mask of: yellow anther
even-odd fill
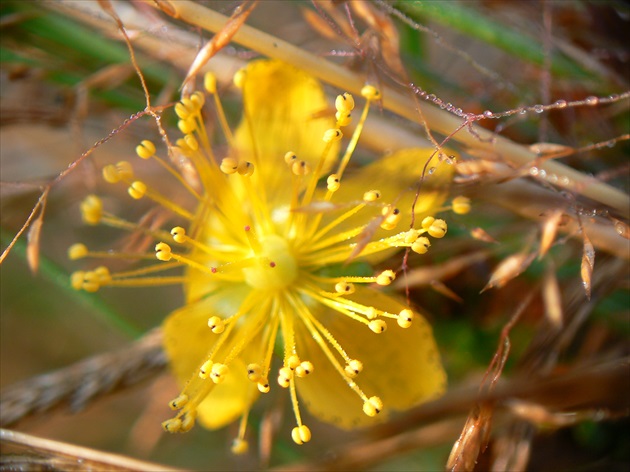
[[[378,311],[376,308],[372,307],[368,307],[366,311],[365,316],[368,318],[366,319],[372,320],[376,319],[378,316]]]
[[[88,292],[95,292],[99,290],[100,286],[98,275],[93,271],[83,273],[83,277],[82,282],[80,288]]]
[[[227,365],[219,363],[215,363],[212,367],[210,375],[212,380],[215,384],[219,384],[224,381],[229,371],[229,369]]]
[[[199,369],[199,374],[198,372],[199,377],[203,379],[207,379],[209,376],[212,369],[213,365],[214,364],[212,360],[206,360]]]
[[[151,141],[147,140],[143,140],[136,148],[136,153],[140,158],[144,159],[148,159],[153,156],[156,152],[155,145]]]
[[[363,369],[363,365],[361,361],[354,359],[356,360],[351,360],[345,368],[345,372],[347,376],[351,378],[355,378]]]
[[[217,316],[213,316],[208,319],[208,325],[212,332],[216,334],[222,334],[225,329],[225,324],[223,320],[219,317]]]
[[[260,382],[262,379],[262,368],[259,364],[255,363],[252,363],[247,366],[247,371],[248,379],[253,382]]]
[[[70,279],[71,284],[72,288],[76,290],[80,290],[83,288],[83,284],[85,275],[85,271],[77,271],[73,273],[72,272]]]
[[[240,70],[236,72],[233,78],[233,82],[236,87],[240,89],[242,89],[243,88],[247,73],[246,73],[245,69],[240,69]]]
[[[379,90],[375,87],[371,85],[365,85],[361,90],[361,95],[368,100],[375,100],[380,99],[380,94]]]
[[[117,163],[115,167],[119,177],[122,180],[131,180],[134,176],[133,166],[127,161],[121,161]]]
[[[364,402],[363,406],[363,410],[366,415],[372,417],[376,416],[383,408],[383,404],[380,398],[376,396],[373,396]]]
[[[186,134],[183,138],[189,148],[193,151],[197,151],[199,147],[199,145],[197,139],[191,134]]]
[[[173,236],[173,240],[176,242],[181,244],[186,242],[187,241],[186,232],[184,228],[179,226],[171,229],[171,235]]]
[[[185,97],[181,99],[181,102],[191,114],[195,113],[198,110],[196,106],[190,98],[191,97]]]
[[[352,117],[350,112],[342,111],[337,111],[335,115],[336,121],[336,125],[340,127],[347,126],[352,122]]]
[[[376,282],[377,284],[382,286],[386,286],[390,284],[395,280],[396,276],[395,272],[391,270],[386,270],[382,272],[376,277]]]
[[[420,234],[419,230],[411,229],[404,233],[404,242],[407,244],[411,244],[415,242],[418,238]]]
[[[286,153],[285,152],[284,159],[286,164],[291,167],[293,164],[293,163],[297,162],[297,156],[294,152],[290,151]]]
[[[340,187],[340,180],[337,174],[331,174],[327,179],[327,189],[331,192],[333,192],[337,191]]]
[[[128,193],[132,198],[136,199],[140,199],[146,194],[147,188],[146,184],[141,181],[135,181],[128,187]]]
[[[397,225],[402,218],[402,214],[398,208],[393,208],[388,205],[382,209],[382,215],[386,217],[381,224],[381,228],[388,230],[393,230]]]
[[[304,361],[300,363],[300,365],[295,368],[295,375],[298,377],[302,378],[308,375],[312,372],[313,372],[314,368],[313,364],[309,361]]]
[[[190,116],[190,112],[183,103],[179,102],[175,104],[175,112],[179,119],[185,120]]]
[[[471,210],[470,198],[462,196],[457,196],[459,197],[454,198],[452,202],[452,209],[454,213],[459,214],[466,214]]]
[[[68,250],[68,256],[70,260],[75,260],[80,259],[87,256],[88,252],[88,249],[86,245],[81,243],[76,243],[71,246]]]
[[[107,183],[114,184],[120,181],[120,176],[115,166],[113,165],[106,165],[102,170],[102,174],[103,178]]]
[[[233,441],[231,448],[231,452],[236,455],[241,455],[247,453],[248,449],[248,442],[245,440],[241,438],[235,438]]]
[[[224,173],[229,175],[232,174],[236,173],[238,170],[238,163],[237,159],[231,157],[227,157],[222,159],[220,166],[220,170]]]
[[[298,366],[299,366],[301,362],[298,356],[294,354],[295,355],[292,355],[288,358],[286,366],[290,368],[289,369],[293,370]]]
[[[373,320],[368,323],[368,327],[375,333],[379,334],[385,332],[387,329],[387,325],[385,321],[381,319],[376,319],[374,320]]]
[[[185,135],[192,133],[195,131],[196,127],[195,120],[190,117],[186,119],[180,119],[177,124],[180,131]]]
[[[376,190],[371,190],[366,192],[365,192],[363,196],[363,200],[366,202],[373,202],[379,199],[380,199],[381,195],[380,191]]]
[[[237,171],[240,175],[245,176],[251,176],[254,172],[254,164],[248,161],[241,161],[237,167]]]
[[[337,96],[335,102],[335,106],[337,111],[344,112],[349,112],[353,110],[355,105],[353,96],[347,92]]]
[[[422,221],[421,225],[422,227],[425,231],[429,229],[435,220],[435,218],[431,216],[426,216]]]
[[[258,390],[262,393],[268,393],[270,390],[270,386],[268,380],[269,379],[264,378],[257,383]]]
[[[343,281],[339,282],[335,285],[335,290],[337,293],[344,294],[351,294],[355,292],[355,288],[354,284],[348,282]]]
[[[193,411],[189,411],[183,416],[181,420],[182,422],[180,430],[182,433],[190,431],[193,427],[194,426],[197,415],[196,411],[194,409]]]
[[[172,258],[172,251],[170,246],[163,242],[159,242],[161,243],[156,244],[155,248],[156,254],[156,258],[161,261],[170,261]]]
[[[190,97],[190,99],[193,104],[197,110],[200,110],[203,106],[205,102],[205,98],[204,94],[200,91],[194,91]]]
[[[311,168],[310,164],[305,161],[297,161],[299,162],[294,162],[291,167],[293,174],[298,176],[302,176],[310,174],[311,170]]]
[[[343,133],[338,129],[329,129],[324,133],[323,140],[324,142],[328,143],[340,140],[343,136]]]
[[[305,443],[310,441],[311,437],[311,432],[309,428],[305,425],[301,425],[293,428],[292,433],[292,439],[296,444],[301,445]]]
[[[290,368],[286,367],[283,367],[279,369],[279,374],[277,380],[279,385],[284,388],[288,388],[290,384],[290,381],[293,376],[293,372]]]
[[[204,87],[208,93],[213,94],[217,93],[217,83],[216,76],[211,72],[207,72],[204,76]]]
[[[107,283],[111,281],[111,275],[109,269],[105,266],[99,266],[93,271],[99,283],[103,284]]]
[[[175,433],[180,431],[181,429],[182,423],[180,419],[176,418],[172,418],[172,419],[167,420],[162,423],[162,426],[164,430],[170,433]]]
[[[411,247],[412,251],[413,251],[419,254],[425,254],[429,249],[431,245],[430,240],[426,237],[422,236],[424,237],[419,237],[417,240],[412,243]]]
[[[402,328],[406,328],[410,327],[414,318],[414,314],[412,310],[408,309],[403,309],[399,314],[397,320],[398,325]]]
[[[181,394],[170,402],[169,403],[169,407],[173,410],[178,410],[180,409],[188,403],[189,398],[186,394]]]
[[[89,195],[81,202],[80,207],[81,212],[83,221],[88,224],[95,225],[99,223],[102,217],[103,210],[102,207],[102,202],[100,198],[94,195]]]
[[[427,229],[428,234],[435,238],[440,238],[444,237],[447,231],[447,224],[445,220],[440,219],[436,219]]]

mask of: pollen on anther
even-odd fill
[[[254,172],[254,164],[248,161],[244,161],[238,164],[237,171],[238,173],[243,176],[251,176]]]
[[[380,98],[380,94],[379,90],[375,87],[371,85],[365,85],[361,90],[361,95],[368,100],[376,100]]]
[[[162,423],[162,426],[164,430],[171,433],[175,433],[180,431],[182,424],[181,420],[177,418],[173,418],[168,420],[167,420]]]
[[[88,247],[81,243],[76,243],[71,246],[68,250],[68,256],[70,260],[75,260],[80,259],[87,256],[88,252]]]
[[[277,380],[279,385],[284,388],[288,388],[290,384],[290,381],[293,376],[293,372],[290,368],[286,367],[283,367],[279,369],[279,374]]]
[[[352,111],[355,105],[353,96],[347,92],[337,96],[335,102],[335,106],[338,111],[343,112],[348,112]]]
[[[102,202],[100,198],[94,195],[88,195],[81,203],[80,207],[82,218],[84,222],[91,225],[95,225],[99,223],[102,217],[103,210],[102,207]]]
[[[298,176],[302,176],[310,174],[311,170],[311,166],[307,162],[302,160],[298,162],[294,162],[291,167],[293,174]]]
[[[354,359],[348,363],[344,370],[347,376],[351,378],[353,378],[357,376],[363,369],[363,365],[361,361]]]
[[[329,129],[324,133],[323,140],[324,142],[328,143],[340,140],[343,136],[343,133],[338,129]]]
[[[178,410],[180,409],[187,404],[189,399],[187,395],[183,394],[181,394],[170,402],[169,403],[169,407],[173,410]]]
[[[302,361],[295,369],[295,375],[298,377],[302,378],[308,375],[313,372],[314,368],[313,364],[309,361]]]
[[[248,379],[253,382],[260,382],[262,379],[262,367],[258,364],[254,363],[247,365],[247,371]]]
[[[292,439],[296,444],[301,445],[311,440],[311,433],[309,428],[305,425],[301,425],[293,428],[292,433]]]
[[[366,202],[373,202],[377,200],[381,197],[381,195],[380,191],[376,190],[371,190],[366,192],[365,192],[363,196],[363,200]]]
[[[173,227],[171,231],[171,235],[173,236],[173,240],[178,243],[182,243],[186,242],[187,238],[186,237],[186,232],[184,228],[182,227]]]
[[[209,376],[212,369],[213,365],[214,364],[212,360],[206,360],[199,369],[199,376],[200,378],[205,379]]]
[[[447,231],[447,224],[445,220],[439,219],[435,219],[432,223],[427,229],[429,235],[435,238],[440,238],[444,237]]]
[[[462,196],[458,196],[453,199],[452,204],[452,209],[454,213],[459,214],[466,214],[471,210],[470,198]]]
[[[172,254],[171,247],[167,244],[163,242],[159,242],[155,247],[156,254],[156,258],[161,261],[170,261],[172,258]]]
[[[216,76],[211,72],[207,72],[204,76],[204,87],[208,93],[213,94],[217,93],[217,89],[216,84],[217,86]]]
[[[422,236],[424,237],[420,237],[413,242],[411,246],[412,251],[413,251],[419,254],[424,254],[427,252],[431,245],[430,240],[426,237]]]
[[[151,141],[147,140],[143,140],[136,148],[136,153],[140,158],[144,159],[148,159],[152,157],[156,152],[155,145]]]
[[[355,288],[354,284],[348,282],[343,281],[339,282],[335,285],[335,291],[340,294],[350,294],[354,293],[355,289]]]
[[[147,188],[146,184],[141,181],[135,181],[128,187],[128,192],[131,197],[135,199],[141,199],[146,194]]]
[[[217,316],[213,316],[209,318],[208,323],[209,328],[211,329],[213,333],[217,334],[221,334],[225,329],[225,324],[223,320],[219,317]]]
[[[270,390],[270,386],[267,379],[263,379],[257,383],[257,387],[260,393],[268,393]]]
[[[220,166],[220,170],[224,173],[230,175],[236,173],[238,170],[238,162],[235,158],[229,157],[227,157],[222,159]]]
[[[380,227],[386,230],[390,230],[394,229],[402,218],[402,214],[398,208],[392,208],[389,206],[385,206],[382,211],[382,215],[386,217],[381,224]]]
[[[332,192],[333,192],[337,191],[340,187],[340,180],[338,175],[336,174],[331,174],[327,179],[327,189]]]
[[[385,321],[380,319],[376,319],[374,320],[373,320],[368,323],[368,327],[375,333],[379,334],[385,332],[387,329],[387,325]]]
[[[297,162],[297,156],[294,152],[290,151],[286,153],[285,152],[284,158],[285,162],[288,166],[292,166],[294,162]]]
[[[376,282],[377,284],[382,286],[386,286],[390,284],[395,280],[396,276],[395,272],[391,270],[386,270],[382,272],[376,277]]]
[[[410,327],[414,318],[414,314],[412,310],[408,309],[403,309],[399,314],[397,320],[398,325],[402,328],[406,328]]]
[[[383,408],[383,404],[380,398],[376,396],[373,396],[364,402],[363,409],[364,413],[368,416],[373,417],[380,412]]]
[[[236,455],[240,455],[245,454],[248,450],[248,442],[245,440],[241,438],[235,438],[233,441],[231,448],[231,452]]]
[[[214,383],[218,384],[224,382],[229,370],[227,365],[219,363],[215,363],[212,368],[210,375]]]

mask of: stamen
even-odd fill
[[[452,211],[457,214],[466,214],[470,212],[471,207],[470,198],[462,196],[458,196],[453,199],[452,204]]]
[[[441,219],[436,219],[431,216],[427,216],[429,217],[424,218],[421,224],[422,228],[428,232],[432,237],[436,238],[440,238],[444,237],[447,231],[447,222]]]

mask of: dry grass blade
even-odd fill
[[[583,253],[581,265],[581,275],[582,281],[587,298],[590,300],[592,288],[592,276],[595,259],[595,250],[591,242],[586,233],[583,233],[584,244],[583,249]]]
[[[469,416],[459,437],[455,443],[446,464],[446,470],[454,472],[467,471],[472,471],[477,463],[478,457],[487,444],[487,436],[490,430],[493,412],[493,408],[486,404],[482,404],[474,409]]]
[[[2,456],[0,463],[0,470],[26,470],[65,471],[80,471],[89,470],[94,472],[127,471],[137,472],[170,471],[178,470],[163,465],[132,459],[127,457],[42,438],[23,433],[4,429],[0,429],[0,443],[2,447]]]
[[[0,394],[0,425],[5,426],[11,425],[30,415],[49,410],[66,403],[72,411],[80,410],[93,400],[114,390],[131,386],[162,370],[166,364],[166,359],[162,349],[162,335],[160,330],[154,330],[130,346],[114,352],[98,355],[57,371],[29,379],[5,388]]]
[[[556,237],[557,231],[562,219],[563,211],[558,209],[553,211],[544,221],[543,226],[540,246],[539,251],[539,258],[542,258],[548,251]]]
[[[496,268],[491,275],[490,279],[486,285],[481,291],[482,293],[491,288],[500,288],[506,285],[511,280],[524,272],[534,259],[536,254],[526,251],[511,255],[504,259]]]
[[[548,267],[542,282],[542,294],[545,307],[545,316],[553,328],[557,330],[561,329],[563,325],[562,302],[562,297],[556,274],[555,268],[550,264]]]
[[[49,192],[49,188],[46,188],[44,191],[40,200],[41,204],[37,217],[30,226],[27,236],[26,256],[29,267],[33,274],[37,274],[39,269],[39,258],[40,238],[44,215]]]

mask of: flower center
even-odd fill
[[[261,241],[262,254],[259,263],[252,267],[242,269],[247,283],[254,288],[264,290],[272,290],[283,289],[294,281],[298,273],[298,265],[286,240],[280,236],[274,235],[269,235]]]

